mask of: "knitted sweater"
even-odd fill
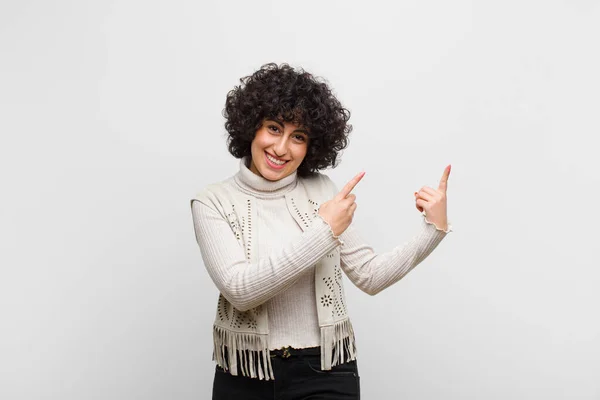
[[[234,234],[228,221],[214,209],[201,202],[192,201],[192,213],[196,237],[206,269],[219,291],[238,309],[243,311],[263,303],[267,307],[269,330],[269,348],[274,349],[289,346],[296,348],[316,347],[320,344],[319,328],[315,298],[315,270],[312,265],[304,266],[286,260],[309,259],[316,246],[326,247],[328,251],[340,245],[341,268],[347,276],[358,288],[367,293],[373,295],[395,283],[427,257],[452,229],[450,223],[447,231],[440,230],[423,216],[421,227],[410,241],[379,255],[366,243],[352,224],[338,238],[334,237],[326,222],[318,217],[311,230],[304,233],[286,206],[284,195],[293,189],[298,178],[296,172],[274,183],[249,170],[249,158],[240,159],[239,170],[233,178],[239,190],[256,198],[258,220],[253,223],[257,226],[257,251],[261,262],[250,266],[237,262],[234,252],[243,250],[229,248],[225,245]],[[323,175],[330,184],[332,196],[337,192],[337,188],[329,178]]]

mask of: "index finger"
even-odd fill
[[[343,199],[347,197],[358,183],[362,179],[366,172],[362,172],[358,174],[346,184],[338,194],[337,196],[339,199]]]
[[[444,172],[439,184],[439,190],[446,192],[447,188],[448,179],[450,174],[451,169],[451,165],[448,165],[444,171]]]

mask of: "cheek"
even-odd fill
[[[260,151],[264,146],[262,142],[259,137],[255,137],[251,144],[251,149],[254,151]]]
[[[295,157],[298,161],[299,163],[303,161],[307,154],[307,148],[305,147],[306,148],[298,149],[298,151],[296,153]]]
[[[264,132],[260,131],[258,131],[254,138],[252,142],[252,147],[258,150],[260,150],[269,146],[270,145],[269,138],[268,134]]]

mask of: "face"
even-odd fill
[[[309,138],[307,129],[291,123],[269,119],[265,119],[256,133],[251,145],[251,163],[250,170],[256,174],[261,176],[270,181],[277,181],[293,173],[301,164],[307,152]]]

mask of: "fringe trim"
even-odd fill
[[[254,333],[234,332],[215,325],[214,324],[213,329],[214,348],[213,358],[219,366],[230,373],[235,376],[239,375],[267,380],[274,380],[274,375],[271,363],[271,359],[268,347],[268,336]]]
[[[332,367],[356,359],[356,347],[354,333],[350,320],[347,318],[330,326],[321,327],[321,370],[331,370]]]

